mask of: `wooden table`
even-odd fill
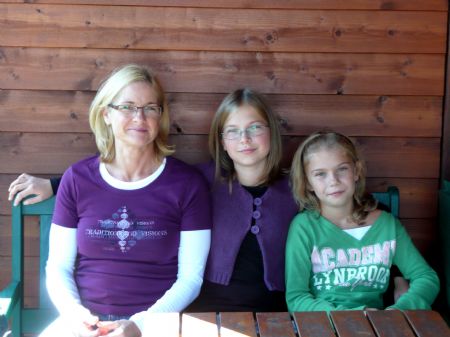
[[[154,314],[149,322],[154,328],[154,336],[163,337],[246,337],[354,337],[358,336],[365,337],[450,337],[449,327],[438,312],[417,310],[404,312],[396,311],[344,311],[334,312],[328,317],[325,312],[301,312],[292,314],[286,313],[253,313],[249,312],[235,313],[226,312],[216,313]]]

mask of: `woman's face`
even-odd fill
[[[225,150],[233,161],[235,168],[238,172],[242,168],[251,168],[263,167],[266,163],[270,148],[270,130],[267,122],[255,108],[249,105],[243,105],[230,114],[224,124],[222,139],[222,145]]]
[[[126,113],[122,110],[109,107],[103,111],[105,123],[111,126],[115,141],[116,150],[122,147],[131,147],[144,148],[152,145],[158,134],[160,117],[156,114],[145,114],[142,108],[137,110],[139,111]],[[116,106],[121,105],[125,105],[129,107],[139,107],[158,106],[157,94],[151,85],[146,82],[138,81],[140,82],[133,82],[121,90],[111,104]]]

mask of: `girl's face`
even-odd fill
[[[353,197],[355,190],[356,183],[359,177],[355,165],[346,153],[344,149],[339,146],[330,148],[322,147],[317,151],[310,154],[306,157],[306,165],[305,169],[308,182],[308,189],[314,192],[320,202],[322,212],[332,208],[344,208],[353,209]]]
[[[111,125],[115,140],[115,148],[124,146],[145,147],[153,143],[157,136],[159,131],[159,116],[150,114],[146,116],[141,108],[135,113],[126,113],[110,107],[103,112],[105,123]],[[117,96],[111,104],[117,105],[123,105],[140,107],[153,106],[158,106],[157,94],[150,84],[138,81],[130,84],[124,88]]]
[[[254,107],[248,105],[244,105],[231,112],[224,124],[223,130],[222,143],[224,149],[233,161],[237,172],[242,168],[263,168],[265,166],[270,149],[270,130],[266,121]]]

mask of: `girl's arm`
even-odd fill
[[[204,230],[181,231],[180,236],[180,243],[178,255],[178,272],[176,281],[155,304],[146,311],[135,314],[130,319],[136,323],[145,336],[145,320],[146,313],[163,312],[180,312],[184,309],[198,296],[203,280],[203,276],[210,245],[210,229]]]
[[[394,305],[388,308],[395,309],[409,310],[418,309],[430,309],[431,305],[435,299],[439,291],[439,280],[436,273],[427,263],[414,245],[405,229],[396,218],[396,229],[397,233],[396,240],[396,249],[393,262],[400,269],[406,280],[409,280],[410,284],[408,291],[401,296]]]
[[[310,287],[310,279],[312,271],[311,256],[313,243],[308,239],[309,235],[303,228],[298,221],[294,218],[289,231],[286,246],[286,262],[285,266],[286,286],[286,300],[288,308],[290,312],[303,311],[328,311],[337,309],[332,303],[315,297],[311,292]]]

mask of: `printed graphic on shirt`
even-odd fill
[[[85,228],[85,236],[90,239],[99,239],[108,241],[111,244],[105,244],[103,250],[120,250],[123,254],[129,251],[141,240],[152,240],[165,238],[168,234],[167,230],[155,230],[155,220],[138,220],[126,206],[121,206],[116,212],[111,215],[111,218],[98,220],[96,228]]]
[[[393,257],[395,253],[396,240],[390,240],[384,242],[366,246],[359,248],[335,249],[327,247],[321,248],[314,246],[311,256],[312,267],[313,271],[313,280],[312,284],[316,291],[321,291],[333,289],[341,287],[353,290],[357,287],[363,287],[377,289],[383,289],[388,286],[391,265]]]

